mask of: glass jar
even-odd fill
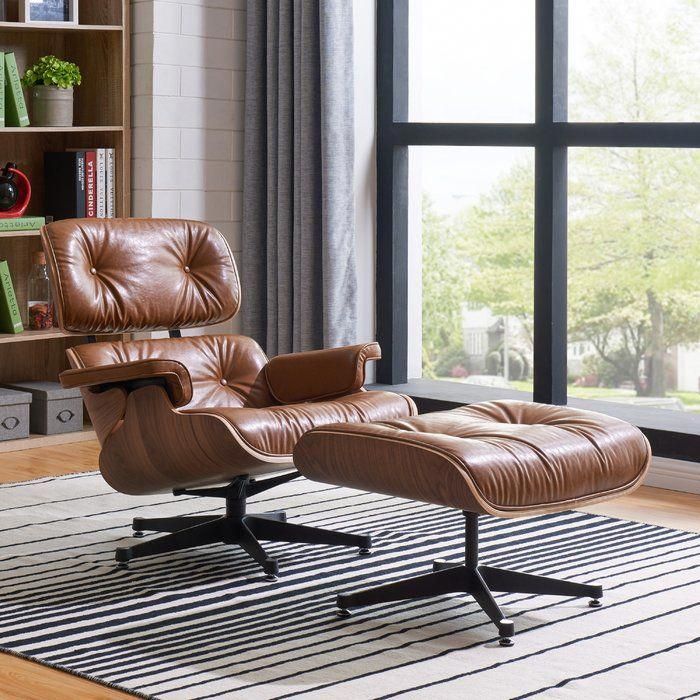
[[[28,311],[27,326],[28,330],[40,330],[53,328],[54,322],[54,306],[52,298],[46,259],[44,252],[38,252],[33,254],[33,264],[27,282],[27,307]]]

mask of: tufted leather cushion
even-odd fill
[[[73,332],[96,334],[193,327],[216,324],[234,316],[239,309],[240,295],[238,275],[228,244],[217,230],[201,222],[161,219],[79,219],[54,222],[42,228],[42,241],[52,273],[57,314],[61,328]]]
[[[257,343],[248,337],[233,335],[209,335],[125,342],[104,342],[80,345],[67,350],[71,366],[75,368],[102,366],[141,360],[171,360],[181,363],[189,372],[192,389],[192,398],[187,407],[254,407],[268,406],[276,402],[268,390],[263,371],[268,359]]]
[[[250,408],[222,407],[203,410],[186,410],[182,412],[203,413],[218,416],[226,421],[249,448],[263,456],[291,456],[295,445],[303,434],[315,427],[332,423],[357,423],[390,420],[416,413],[415,405],[410,398],[393,392],[371,391],[359,391],[355,393],[329,400],[287,405],[277,405],[262,409]]]
[[[615,496],[638,487],[651,461],[649,442],[637,428],[620,420],[597,413],[564,407],[514,401],[496,401],[367,425],[337,425],[318,428],[302,436],[294,452],[295,466],[310,479],[479,512],[503,516],[525,515],[534,512],[554,512]]]

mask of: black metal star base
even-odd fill
[[[591,597],[590,607],[599,607],[603,591],[601,586],[583,584],[482,565],[478,564],[478,514],[465,512],[465,564],[436,560],[433,564],[433,572],[423,575],[355,592],[337,595],[338,616],[345,617],[350,616],[350,608],[366,605],[435,596],[451,593],[465,593],[472,596],[498,629],[500,646],[513,646],[514,623],[507,619],[494,599],[491,592],[503,592],[565,596],[570,597]]]
[[[121,547],[116,550],[115,556],[118,566],[126,569],[130,560],[220,542],[236,545],[242,548],[262,567],[267,580],[275,581],[279,573],[278,562],[267,554],[258,540],[297,543],[339,545],[357,547],[360,554],[370,554],[371,538],[365,535],[355,535],[285,522],[286,514],[282,511],[259,514],[246,514],[246,502],[248,497],[262,492],[298,477],[298,471],[259,481],[241,475],[226,487],[208,488],[192,490],[174,490],[174,495],[192,495],[212,497],[222,497],[226,499],[226,514],[222,516],[189,516],[158,518],[133,518],[134,537],[143,537],[144,531],[166,532],[171,534],[128,547]]]

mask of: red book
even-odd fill
[[[96,151],[88,149],[85,153],[85,174],[86,185],[85,189],[86,205],[86,216],[92,218],[96,217],[97,211],[97,160]]]

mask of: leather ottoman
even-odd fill
[[[501,517],[519,517],[567,510],[623,495],[639,487],[652,458],[649,443],[637,428],[620,420],[597,413],[565,407],[515,401],[493,401],[445,411],[373,423],[329,425],[311,430],[300,439],[294,451],[294,463],[301,473],[313,480],[450,507],[464,511],[467,549],[464,563],[435,562],[433,573],[338,597],[339,614],[346,616],[356,606],[456,592],[470,593],[498,628],[502,646],[511,646],[514,629],[494,600],[491,591],[589,597],[591,607],[599,607],[603,588],[478,565],[478,514],[488,514]]]

